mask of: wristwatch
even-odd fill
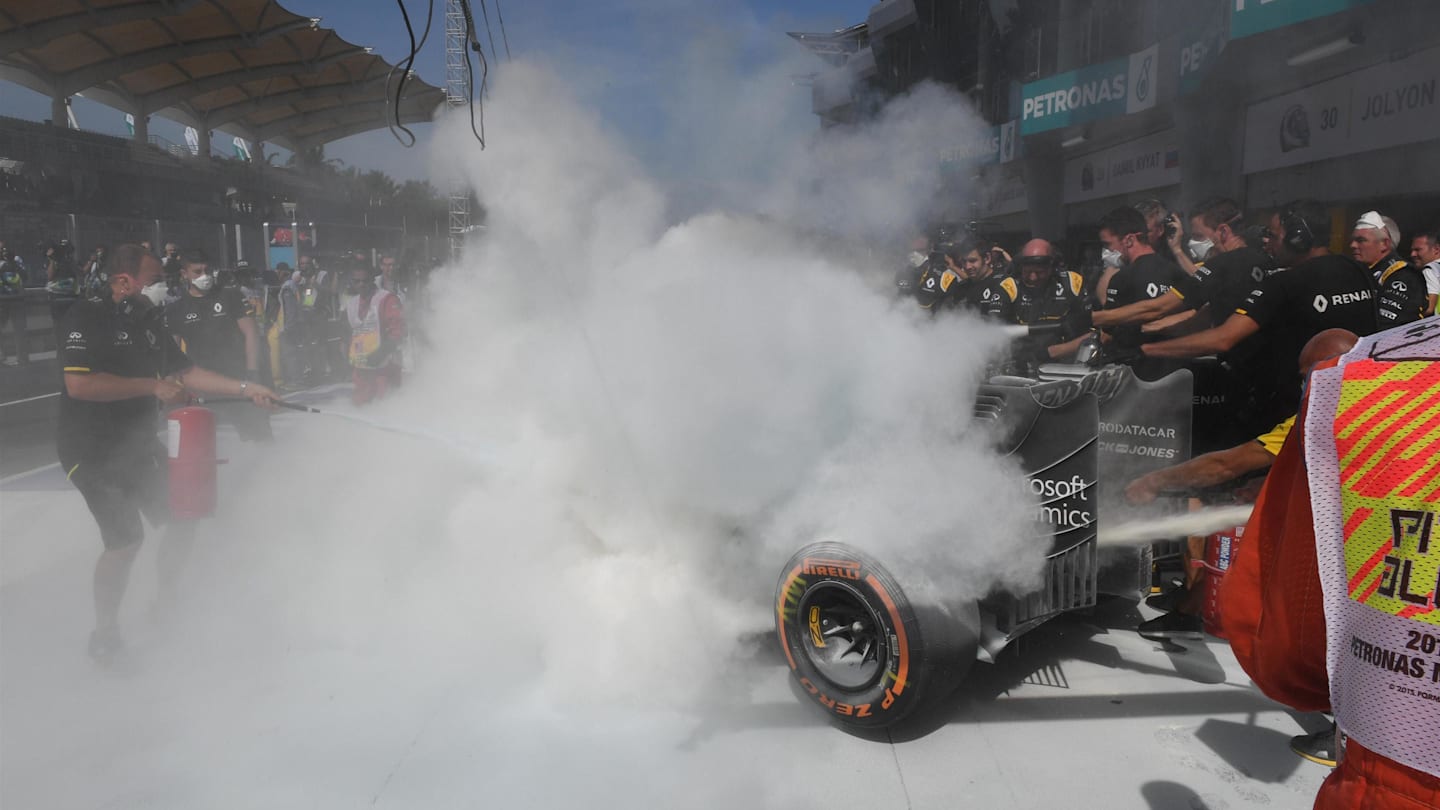
[[[240,395],[247,395],[248,382],[242,381],[240,383]]]

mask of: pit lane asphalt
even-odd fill
[[[58,410],[60,375],[51,351],[48,357],[37,356],[32,362],[18,366],[0,366],[0,449],[0,480],[55,462],[55,433]]]
[[[1111,599],[1090,614],[1062,616],[1024,637],[993,665],[978,665],[952,697],[904,735],[851,736],[796,699],[780,657],[766,635],[753,639],[754,659],[738,676],[726,704],[697,713],[682,738],[662,742],[660,767],[704,781],[708,792],[693,807],[1034,808],[1306,808],[1328,770],[1292,755],[1287,737],[1320,729],[1323,717],[1293,714],[1259,694],[1219,639],[1164,646],[1137,637],[1132,627],[1154,613],[1128,602]],[[172,696],[143,678],[98,674],[80,652],[88,620],[88,572],[98,546],[79,495],[52,469],[0,484],[0,622],[0,715],[0,806],[189,808],[199,806],[480,807],[507,773],[529,770],[525,745],[492,742],[493,710],[476,693],[435,694],[380,651],[347,644],[294,653],[281,670],[249,673],[222,702],[244,705],[217,736],[206,724],[176,719],[219,712],[204,696],[189,696],[185,715],[171,705]],[[714,773],[761,790],[716,803]],[[277,437],[306,423],[303,414],[276,419]],[[575,806],[545,801],[539,785],[533,807]],[[137,592],[146,591],[145,566],[138,566]],[[606,755],[587,740],[581,756]],[[371,691],[357,686],[369,677],[380,685]],[[330,421],[333,430],[362,430]],[[657,721],[657,736],[673,728]],[[55,702],[57,690],[74,698]]]

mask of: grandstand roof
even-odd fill
[[[385,126],[388,114],[393,121],[394,87],[391,64],[319,25],[320,19],[295,15],[272,0],[8,0],[0,5],[0,77],[50,96],[79,94],[137,115],[160,115],[199,128],[225,130],[296,150]],[[412,75],[406,82],[399,110],[404,123],[427,121],[444,99],[444,92]]]

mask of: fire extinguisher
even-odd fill
[[[1206,538],[1204,562],[1194,562],[1209,570],[1204,585],[1204,601],[1202,609],[1202,618],[1206,632],[1220,638],[1226,638],[1223,628],[1223,611],[1219,596],[1221,584],[1243,539],[1246,527],[1242,525],[1210,536]]]
[[[167,445],[169,460],[169,501],[172,518],[190,520],[212,516],[216,502],[216,434],[214,413],[207,408],[192,406],[173,410],[168,417]]]

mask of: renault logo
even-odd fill
[[[1313,302],[1314,309],[1320,313],[1324,313],[1328,308],[1328,299],[1323,295],[1317,295]]]

